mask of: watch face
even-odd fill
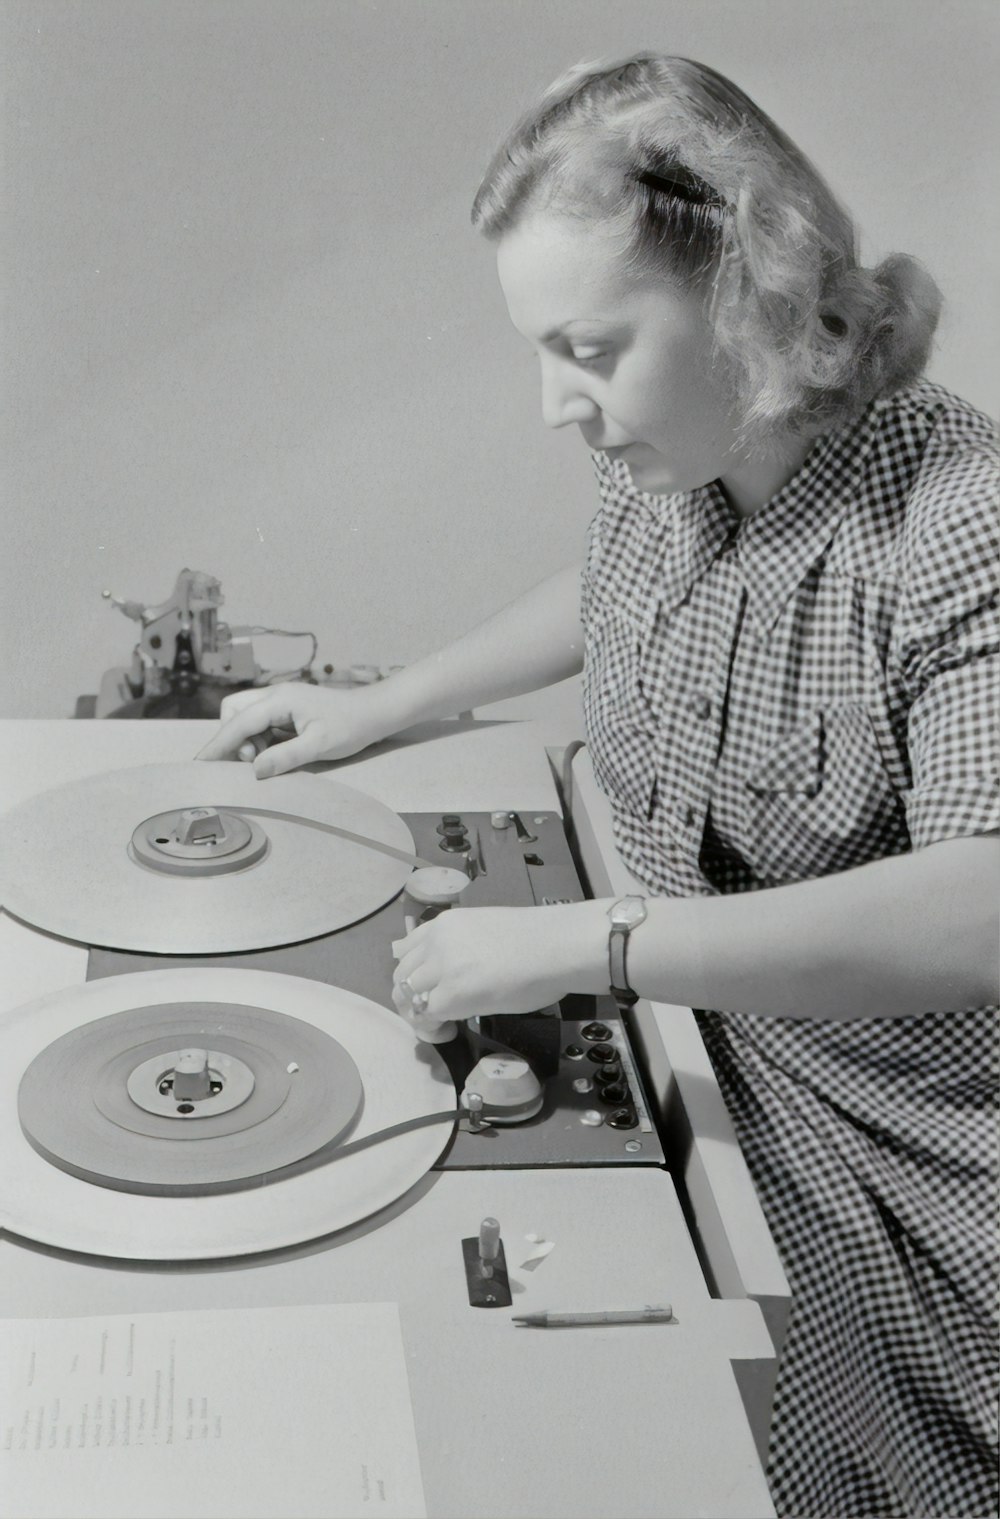
[[[643,921],[646,916],[646,909],[644,901],[640,898],[623,899],[612,908],[612,920],[615,925],[631,929]]]

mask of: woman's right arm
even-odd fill
[[[296,736],[263,752],[254,763],[258,778],[279,774],[315,760],[343,758],[415,723],[449,716],[466,709],[547,686],[580,671],[583,661],[583,638],[580,617],[580,566],[574,565],[556,572],[444,649],[424,657],[373,685],[339,690],[295,682],[235,693],[222,703],[222,726],[198,757],[204,759],[232,758],[245,741],[274,727],[294,728]]]

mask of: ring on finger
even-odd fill
[[[429,999],[429,992],[417,992],[407,977],[396,983],[394,999],[398,995],[405,1003],[410,1013],[418,1015],[426,1013]]]

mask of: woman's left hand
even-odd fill
[[[392,946],[398,962],[394,976],[394,998],[399,1006],[417,998],[416,1013],[435,1023],[493,1013],[524,1013],[547,1006],[568,992],[606,990],[607,921],[604,906],[596,901],[539,908],[483,907],[450,909],[418,927]]]

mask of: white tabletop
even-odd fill
[[[545,725],[488,719],[420,725],[349,760],[315,767],[363,789],[396,810],[485,810],[512,807],[554,808],[556,801],[555,789],[543,744],[552,737]],[[0,811],[32,794],[89,773],[143,764],[191,760],[217,729],[217,723],[200,721],[36,720],[0,720]]]

